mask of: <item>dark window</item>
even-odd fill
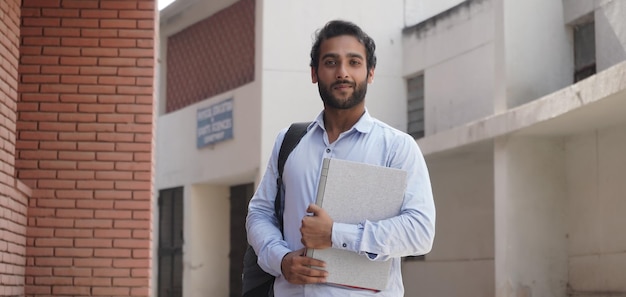
[[[593,20],[576,25],[573,27],[574,34],[574,64],[575,68],[574,77],[574,83],[595,74],[596,73],[595,34],[595,24]]]
[[[242,296],[242,284],[243,262],[244,255],[247,247],[247,239],[245,225],[248,203],[254,192],[254,183],[234,186],[230,188],[231,221],[230,222],[230,263],[229,275],[230,287],[230,296],[235,297]]]
[[[420,75],[415,77],[407,79],[407,100],[408,106],[407,110],[408,114],[407,133],[417,139],[424,137],[424,75]]]
[[[168,189],[159,191],[159,234],[158,257],[158,297],[182,297],[182,274],[183,264],[182,260],[183,234],[183,187]]]

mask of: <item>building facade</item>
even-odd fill
[[[322,109],[316,86],[310,83],[309,53],[314,31],[329,20],[339,18],[358,23],[377,43],[378,62],[375,81],[369,88],[366,103],[373,116],[413,135],[427,158],[438,214],[434,251],[423,257],[407,258],[403,263],[406,296],[609,296],[626,293],[624,274],[626,242],[619,236],[626,199],[623,183],[626,142],[625,37],[624,4],[620,1],[553,0],[345,1],[318,1],[312,6],[295,1],[253,0],[188,1],[179,0],[160,12],[158,111],[155,185],[160,206],[154,228],[159,233],[152,246],[159,257],[154,273],[158,276],[158,290],[180,290],[184,296],[239,296],[242,254],[245,250],[245,214],[248,201],[264,172],[277,132],[292,122],[312,120]]]
[[[166,213],[158,222],[165,233],[182,234],[182,241],[165,239],[159,245],[174,247],[162,260],[173,265],[162,266],[162,271],[172,271],[185,296],[239,296],[242,258],[247,244],[244,227],[247,203],[266,168],[275,137],[281,129],[294,122],[311,120],[323,109],[316,85],[310,81],[309,54],[315,31],[332,18],[342,18],[359,23],[377,42],[378,66],[376,70],[376,82],[368,87],[368,107],[373,115],[400,129],[405,129],[406,116],[405,99],[401,62],[397,57],[402,56],[402,1],[383,2],[377,1],[318,1],[312,7],[296,1],[191,1],[179,0],[162,10],[160,16],[159,113],[157,135],[156,187],[166,203],[178,200],[169,194],[176,193],[182,200],[179,213]],[[209,133],[204,119],[212,118],[216,121],[231,123]]]
[[[155,1],[3,0],[0,4],[0,296],[150,296],[153,163],[153,137],[156,19]]]
[[[424,136],[418,143],[426,155],[432,179],[438,213],[437,236],[433,250],[420,265],[406,265],[405,269],[415,276],[407,284],[409,292],[423,292],[426,296],[606,296],[626,294],[626,275],[617,272],[626,269],[625,241],[619,230],[626,222],[621,213],[626,209],[626,192],[624,187],[626,136],[625,46],[626,42],[624,14],[626,7],[624,1],[543,1],[466,0],[437,15],[405,28],[403,32],[403,74],[409,81],[423,82],[423,87],[411,89],[423,102]]]

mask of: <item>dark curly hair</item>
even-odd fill
[[[366,67],[368,71],[376,67],[375,44],[372,38],[367,35],[362,29],[355,24],[351,22],[339,20],[334,20],[329,22],[322,28],[316,31],[316,39],[311,49],[310,56],[311,57],[310,66],[314,68],[317,73],[319,65],[320,46],[323,41],[337,36],[348,35],[355,37],[360,43],[364,45],[366,53]]]

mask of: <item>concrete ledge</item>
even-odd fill
[[[626,62],[622,62],[582,81],[535,100],[502,113],[493,115],[479,120],[419,139],[417,142],[425,156],[442,152],[459,149],[466,146],[512,133],[519,133],[531,135],[556,136],[564,136],[590,130],[597,129],[626,122]]]

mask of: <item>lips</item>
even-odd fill
[[[333,89],[343,89],[352,88],[356,85],[354,83],[345,81],[341,81],[339,82],[335,82],[332,86]]]

